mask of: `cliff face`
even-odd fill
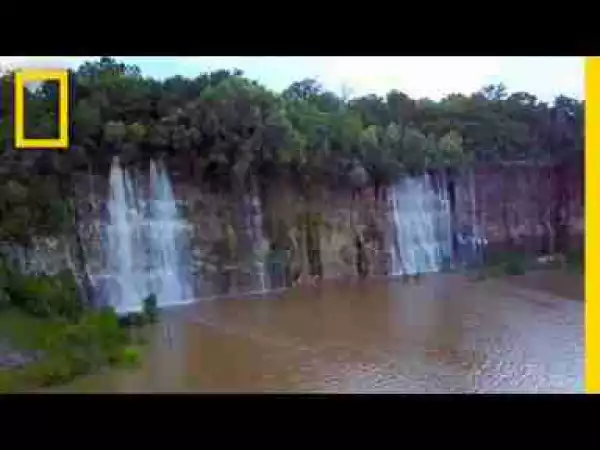
[[[194,180],[172,173],[173,188],[180,212],[186,223],[190,257],[189,267],[198,296],[209,296],[232,292],[247,292],[256,288],[256,259],[278,252],[287,262],[285,272],[272,277],[271,287],[279,287],[304,276],[319,275],[324,278],[336,278],[356,275],[360,256],[361,267],[371,276],[389,274],[391,259],[390,250],[394,231],[387,191],[383,188],[376,199],[374,189],[369,188],[358,191],[338,190],[316,187],[307,195],[303,195],[284,178],[274,182],[262,193],[257,186],[237,195],[212,192],[208,187]],[[562,169],[524,165],[484,167],[448,178],[454,192],[453,219],[454,229],[474,223],[479,226],[492,248],[510,247],[535,252],[552,252],[562,245],[581,246],[583,233],[583,182],[581,169],[570,167]],[[76,204],[81,218],[79,229],[83,244],[88,274],[103,274],[106,263],[101,247],[108,189],[107,175],[76,174]],[[73,237],[58,237],[37,242],[35,256],[31,251],[27,257],[36,261],[35,270],[53,272],[65,267],[72,267]],[[141,174],[140,190],[145,185]],[[357,235],[362,241],[357,246]]]
[[[482,228],[486,237],[493,248],[507,247],[533,252],[550,253],[567,248],[581,248],[584,231],[584,185],[582,168],[573,165],[560,168],[549,166],[537,166],[526,164],[512,164],[514,165],[478,167],[473,173],[456,178],[456,220],[458,224],[465,224],[474,219]]]

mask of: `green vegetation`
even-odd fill
[[[375,191],[403,175],[431,170],[457,171],[470,164],[522,161],[560,166],[570,161],[582,162],[584,103],[561,95],[548,104],[525,92],[508,93],[503,85],[488,86],[470,95],[452,94],[439,101],[412,98],[396,89],[381,97],[373,95],[347,99],[325,89],[312,79],[299,80],[278,94],[243,76],[240,70],[221,70],[188,78],[176,76],[161,81],[143,76],[138,67],[126,65],[108,57],[84,63],[70,74],[72,106],[71,146],[68,152],[14,151],[13,146],[13,73],[1,73],[0,132],[0,242],[29,249],[35,237],[68,235],[76,237],[78,273],[84,273],[85,262],[78,229],[80,208],[74,208],[75,173],[105,173],[115,154],[126,164],[142,163],[151,158],[166,158],[185,176],[208,183],[220,190],[240,190],[250,185],[250,174],[263,188],[280,175],[294,183],[308,199],[314,185],[327,184],[357,188],[373,186]],[[0,390],[12,390],[56,383],[119,361],[129,365],[139,359],[138,350],[130,344],[135,333],[128,329],[157,321],[156,296],[145,298],[143,312],[119,318],[111,311],[90,311],[84,298],[90,286],[79,286],[70,271],[53,276],[26,276],[0,265],[0,338],[7,337],[16,348],[40,350],[43,359],[17,370],[0,369]],[[39,89],[26,91],[27,134],[31,137],[51,136],[55,133],[57,88],[55,83],[44,83]],[[310,257],[301,264],[317,267],[321,262],[309,250],[323,222],[313,211],[302,211],[296,226],[307,229],[306,238],[300,241],[302,253]],[[485,271],[518,274],[530,267],[523,256],[506,256],[491,262]],[[233,259],[236,236],[228,230],[224,244]],[[567,265],[575,268],[581,259],[567,256]]]
[[[564,253],[560,253],[539,257],[523,251],[496,251],[489,254],[486,259],[484,266],[477,269],[474,274],[475,280],[483,280],[489,277],[499,277],[507,275],[522,275],[529,271],[538,270],[559,269],[577,273],[583,273],[583,254],[581,250],[572,249]]]
[[[379,187],[401,174],[431,169],[456,168],[468,163],[525,160],[543,162],[561,162],[581,155],[583,150],[583,102],[560,95],[550,105],[525,92],[509,93],[503,85],[488,86],[470,95],[452,94],[437,102],[427,99],[414,99],[395,89],[382,97],[371,95],[355,98],[345,98],[324,89],[315,80],[307,79],[296,82],[279,94],[247,78],[238,70],[221,70],[191,78],[176,76],[163,80],[144,77],[138,68],[105,57],[97,61],[86,62],[71,73],[73,108],[72,146],[68,153],[40,152],[12,152],[12,73],[5,73],[2,78],[3,103],[0,110],[0,148],[4,149],[3,164],[14,172],[29,173],[32,168],[41,173],[68,175],[73,169],[105,168],[115,154],[127,163],[164,155],[188,169],[192,177],[215,181],[225,188],[245,179],[249,173],[258,173],[266,180],[276,173],[292,174],[301,187],[316,181],[362,185],[369,183]],[[52,109],[57,95],[55,83],[46,83],[40,89],[27,92],[27,111],[34,119],[28,128],[33,136],[48,134],[57,120]]]
[[[69,381],[77,376],[97,371],[108,365],[120,365],[131,366],[139,361],[139,353],[136,347],[131,346],[134,337],[132,331],[122,325],[116,313],[110,308],[94,311],[85,308],[79,296],[72,274],[64,272],[54,276],[31,276],[18,273],[3,263],[0,272],[0,297],[3,301],[3,307],[0,311],[0,338],[8,342],[10,349],[21,353],[39,355],[34,360],[14,368],[0,367],[0,392],[31,389]]]
[[[329,184],[358,188],[374,186],[375,192],[401,175],[432,170],[459,170],[469,164],[523,161],[556,164],[582,162],[584,103],[562,95],[547,103],[526,92],[509,93],[503,85],[487,86],[472,94],[451,94],[439,101],[412,98],[396,89],[383,96],[369,95],[350,99],[324,89],[315,79],[298,80],[281,92],[273,92],[237,70],[220,70],[190,78],[175,76],[162,80],[143,76],[139,68],[105,57],[86,62],[70,73],[72,108],[72,145],[68,152],[13,151],[12,100],[14,76],[10,71],[1,75],[2,101],[0,105],[0,242],[14,242],[26,248],[35,236],[77,234],[78,211],[68,199],[74,198],[76,172],[105,173],[115,154],[124,164],[142,163],[151,158],[165,158],[182,176],[208,183],[220,190],[240,190],[248,187],[252,177],[265,189],[278,175],[295,184],[308,199],[315,185]],[[55,125],[56,83],[44,83],[39,89],[26,91],[27,132],[34,136],[52,135]],[[82,249],[77,264],[84,267]]]
[[[10,173],[6,178],[0,177],[0,242],[12,242],[23,245],[28,245],[32,236],[47,236],[58,235],[68,231],[73,212],[70,204],[61,197],[57,184],[52,177],[27,174]]]
[[[435,170],[456,171],[470,164],[524,161],[542,164],[582,163],[584,102],[558,95],[553,102],[545,102],[526,92],[510,92],[502,85],[487,86],[471,94],[450,94],[439,101],[412,98],[396,89],[383,96],[369,95],[349,99],[327,90],[313,79],[298,80],[281,92],[271,91],[237,70],[220,70],[190,78],[175,76],[162,80],[143,76],[139,68],[107,57],[86,62],[70,73],[72,108],[72,144],[68,152],[13,151],[12,100],[14,76],[10,71],[1,75],[2,102],[0,106],[0,242],[15,242],[26,247],[35,236],[77,234],[78,211],[67,199],[74,198],[76,172],[105,173],[115,154],[126,164],[143,163],[152,158],[164,158],[183,176],[207,183],[219,190],[242,190],[251,184],[250,177],[265,189],[279,176],[296,185],[307,199],[311,196],[313,186],[326,184],[356,188],[372,186],[376,191],[404,174]],[[38,90],[26,90],[28,132],[33,136],[51,135],[55,125],[56,83],[44,83]],[[82,249],[77,264],[84,267]]]
[[[71,271],[65,271],[53,276],[42,275],[38,276],[29,276],[20,274],[16,272],[9,274],[5,272],[6,285],[4,289],[12,305],[32,315],[43,318],[50,318],[61,317],[71,320],[76,320],[81,317],[84,307],[79,298],[74,277]]]
[[[134,367],[138,365],[141,359],[140,352],[138,348],[133,346],[127,346],[123,351],[121,357],[121,365],[128,367]]]
[[[129,365],[138,360],[132,357],[132,350],[127,345],[129,339],[127,330],[119,325],[118,320],[113,311],[86,312],[78,321],[71,322],[57,318],[43,319],[32,316],[17,309],[0,312],[0,335],[8,340],[18,351],[33,351],[40,352],[42,356],[39,360],[15,369],[0,368],[0,392],[7,391],[32,389],[67,382],[78,376],[99,370],[108,365],[122,364]]]
[[[503,269],[506,275],[521,275],[525,274],[525,265],[521,259],[515,258],[511,258],[503,264]]]
[[[517,251],[497,251],[487,255],[483,270],[486,274],[491,276],[508,275],[522,275],[533,266],[533,257],[523,252]]]
[[[145,320],[149,323],[155,323],[158,319],[158,310],[157,299],[155,294],[151,294],[146,298],[144,299],[143,304],[143,313]]]
[[[571,250],[565,253],[565,263],[568,270],[575,273],[583,273],[584,269],[584,252],[581,250]]]

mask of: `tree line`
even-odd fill
[[[316,80],[306,79],[293,83],[279,94],[248,78],[239,70],[220,70],[190,78],[175,76],[162,80],[144,76],[138,67],[105,57],[98,60],[86,62],[71,72],[71,145],[68,152],[12,151],[12,105],[13,73],[7,72],[2,75],[2,101],[0,115],[0,163],[5,171],[66,172],[79,169],[99,170],[107,166],[115,154],[126,164],[162,156],[183,162],[192,177],[218,181],[225,185],[250,173],[262,174],[264,179],[283,171],[298,175],[300,179],[319,179],[337,182],[386,184],[403,174],[503,161],[528,161],[544,163],[558,163],[580,158],[583,151],[583,101],[560,95],[550,104],[526,92],[508,93],[503,85],[489,85],[470,95],[452,94],[439,101],[412,98],[396,89],[384,96],[370,95],[354,98],[345,98],[325,89]],[[57,133],[56,119],[57,87],[51,83],[45,83],[37,89],[26,91],[26,137],[47,137]]]

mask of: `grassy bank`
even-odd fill
[[[146,299],[146,313],[135,316],[134,320],[119,318],[112,308],[100,310],[87,309],[79,297],[72,274],[62,273],[55,276],[25,276],[3,266],[0,271],[0,293],[2,300],[0,307],[0,341],[5,349],[0,346],[0,392],[20,392],[69,382],[80,375],[89,374],[110,366],[125,366],[136,365],[139,359],[141,340],[137,331],[148,322],[156,319],[156,303],[153,297]],[[9,365],[7,360],[16,355],[23,362]]]
[[[494,277],[518,275],[523,275],[527,272],[537,270],[558,269],[573,273],[583,273],[583,251],[572,251],[564,253],[539,257],[539,256],[517,251],[504,251],[502,252],[495,252],[487,255],[483,266],[474,270],[475,277],[478,279],[484,279],[488,277]]]
[[[21,391],[68,382],[78,376],[94,372],[111,365],[129,365],[137,363],[139,353],[127,330],[120,326],[116,317],[112,311],[104,311],[86,314],[77,322],[68,322],[58,319],[41,319],[18,310],[10,310],[0,313],[0,335],[9,342],[12,348],[19,352],[34,352],[39,355],[39,359],[17,368],[0,368],[0,392],[10,392]]]

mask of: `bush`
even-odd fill
[[[2,288],[1,284],[1,280],[0,282],[0,312],[5,309],[7,309],[10,305],[10,299],[9,295],[6,291],[6,290]]]
[[[584,252],[580,250],[571,250],[565,253],[565,260],[566,266],[569,270],[577,272],[583,271],[585,259]]]
[[[6,370],[0,369],[0,393],[9,392],[15,391],[19,389],[18,378],[14,376],[13,372]]]
[[[22,390],[37,386],[48,386],[69,381],[76,377],[112,364],[135,365],[139,359],[139,352],[133,347],[126,347],[130,341],[129,330],[122,326],[122,321],[112,308],[89,311],[79,297],[76,282],[72,272],[65,271],[53,276],[38,276],[24,275],[0,262],[0,300],[3,304],[8,302],[8,308],[2,312],[2,329],[16,346],[42,352],[42,359],[20,369],[10,370],[0,370],[0,391]],[[143,325],[147,317],[154,320],[157,314],[155,297],[151,296],[144,303],[144,313],[126,317],[123,324]]]
[[[503,267],[505,274],[510,275],[523,275],[525,272],[525,267],[524,262],[516,258],[512,258],[504,263]]]
[[[38,363],[22,369],[20,377],[23,383],[29,386],[38,386],[45,387],[68,382],[74,378],[78,373],[67,358],[63,356],[57,355],[46,359]]]
[[[487,274],[485,270],[478,270],[475,274],[473,278],[474,281],[483,281],[487,279],[488,277],[488,272]]]
[[[145,317],[149,323],[153,323],[157,321],[158,315],[158,310],[156,294],[152,293],[143,301],[143,309]]]
[[[63,317],[72,321],[76,320],[83,314],[84,306],[78,294],[75,278],[72,272],[67,270],[53,276],[46,275],[36,276],[25,275],[14,272],[8,273],[6,290],[10,296],[11,304],[35,316],[42,317]]]
[[[525,273],[530,263],[530,262],[526,254],[514,251],[507,251],[503,252],[491,252],[487,257],[485,266],[487,275],[501,275],[502,273],[506,275],[521,275]]]
[[[105,309],[100,311],[87,313],[78,323],[67,324],[55,334],[48,336],[46,346],[51,356],[61,355],[68,360],[68,365],[73,368],[75,374],[84,373],[119,359],[121,349],[127,342],[127,333],[120,327],[117,315],[111,309]]]
[[[146,323],[146,319],[144,313],[131,312],[124,315],[120,316],[118,320],[120,325],[123,327],[141,327]]]
[[[4,264],[0,264],[0,300],[3,304],[8,302],[8,308],[2,312],[2,326],[8,337],[19,347],[40,351],[43,355],[42,359],[20,369],[10,370],[0,370],[0,391],[22,390],[35,386],[46,386],[69,381],[76,377],[112,364],[135,365],[139,360],[139,353],[135,347],[126,347],[130,342],[130,331],[121,325],[142,325],[148,320],[155,321],[157,316],[156,298],[152,295],[144,301],[144,312],[120,318],[112,308],[92,311],[86,309],[79,297],[76,282],[72,272],[65,271],[53,276],[39,276],[23,275]]]
[[[133,346],[128,346],[123,349],[120,356],[119,360],[117,362],[121,365],[128,367],[132,367],[138,365],[140,361],[141,357],[140,356],[140,352],[138,348]]]
[[[155,294],[151,294],[143,300],[143,308],[141,313],[137,312],[130,312],[121,316],[118,320],[121,326],[126,327],[141,327],[147,324],[156,322],[158,318],[158,312],[157,299]]]
[[[48,386],[67,382],[79,375],[86,374],[112,364],[125,364],[129,366],[137,363],[140,357],[134,347],[126,347],[129,342],[127,331],[120,326],[117,314],[110,307],[102,310],[84,313],[77,322],[69,322],[62,319],[52,321],[52,326],[48,326],[48,319],[33,321],[26,315],[14,315],[12,322],[22,319],[24,325],[43,327],[43,331],[39,330],[30,330],[36,334],[43,334],[42,339],[36,340],[38,349],[43,352],[43,358],[39,361],[17,370],[0,370],[0,392],[22,390],[37,386]]]

